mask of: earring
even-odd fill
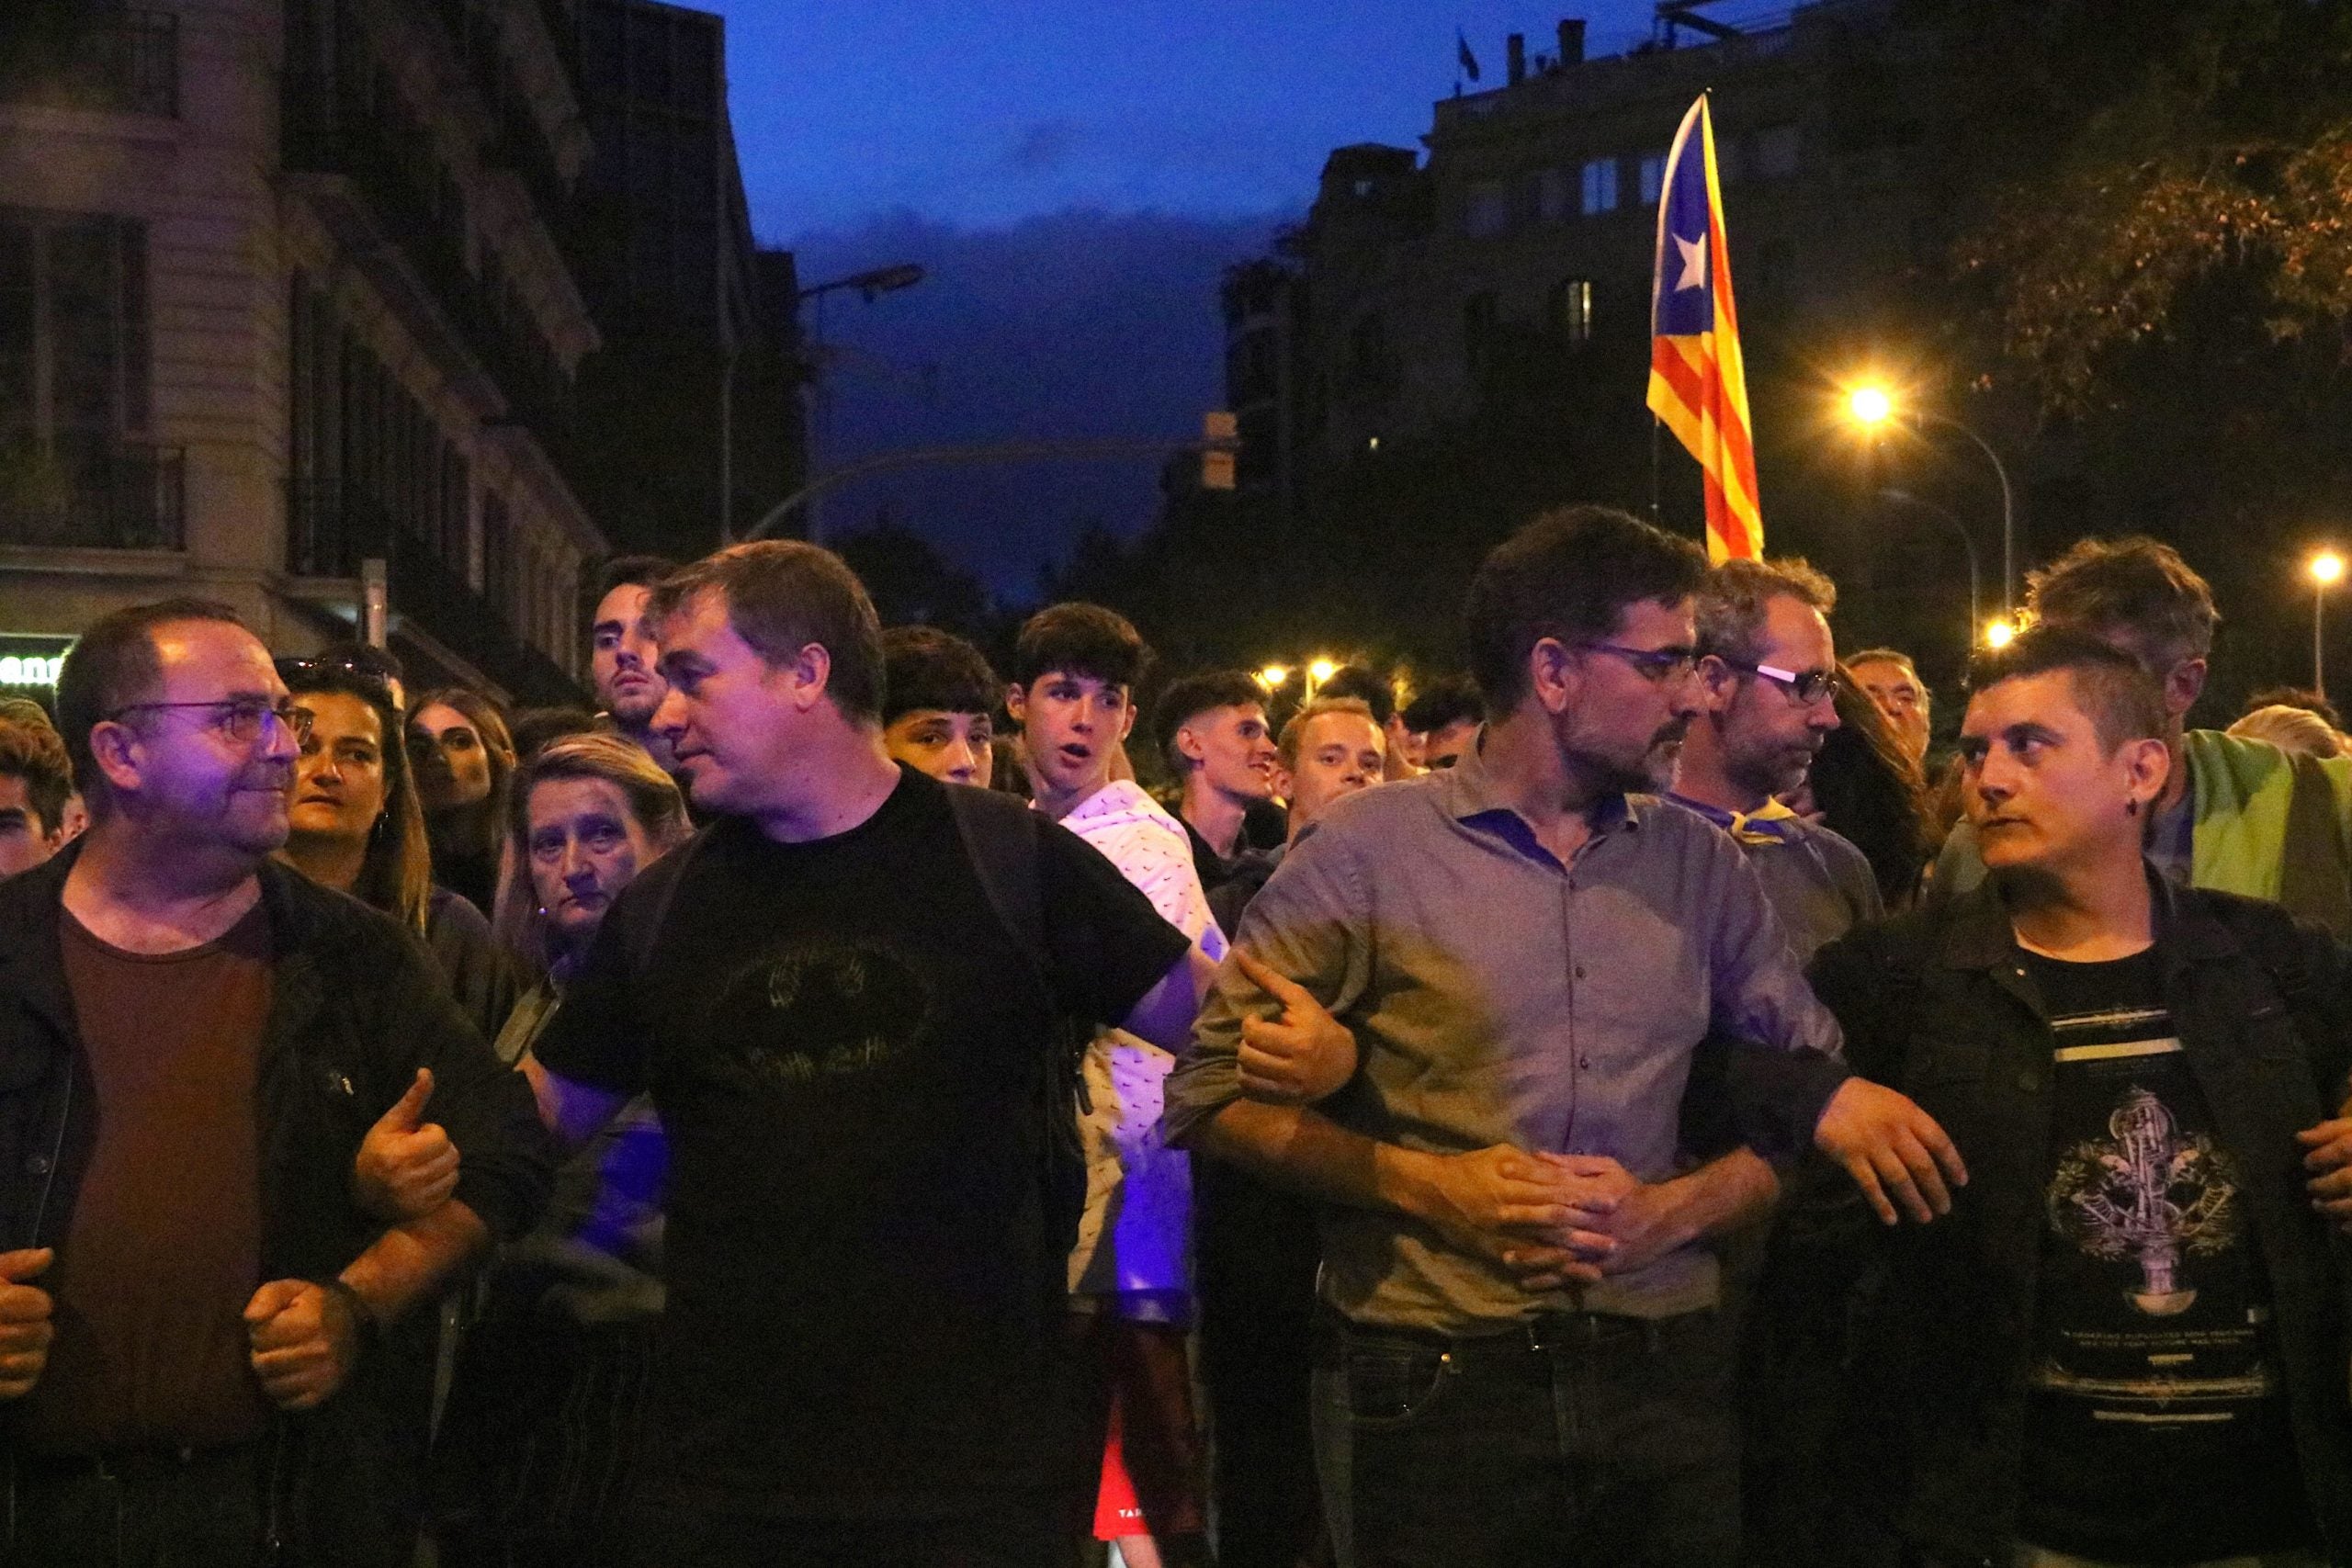
[[[2130,817],[2136,817],[2139,807],[2139,804],[2136,799],[2127,798],[2126,807],[2126,814]]]

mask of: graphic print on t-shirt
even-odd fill
[[[2052,1118],[2034,1314],[2031,1404],[2025,1428],[2019,1535],[2038,1545],[2101,1561],[2195,1561],[2278,1549],[2302,1540],[2309,1529],[2270,1335],[2270,1291],[2255,1242],[2235,1151],[2226,1147],[2164,998],[2164,968],[2154,949],[2123,960],[2082,964],[2030,957],[2053,1031]]]
[[[2044,1357],[2037,1385],[2101,1401],[2097,1418],[2149,1420],[2229,1419],[2226,1412],[2192,1413],[2181,1402],[2259,1397],[2269,1391],[2246,1285],[2245,1229],[2235,1164],[2216,1142],[2167,1012],[2160,1006],[2064,1014],[2053,1019],[2056,1095],[2052,1171],[2046,1193],[2046,1215],[2054,1241],[2044,1286]]]
[[[741,967],[724,985],[711,1012],[712,1039],[720,1044],[715,1068],[745,1091],[789,1092],[824,1079],[863,1076],[899,1057],[920,1038],[931,1014],[931,987],[914,967],[879,944],[801,941]]]
[[[2190,1310],[2198,1297],[2185,1261],[2223,1252],[2241,1237],[2238,1187],[2231,1162],[2206,1134],[2185,1130],[2162,1100],[2133,1075],[2125,1079],[2101,1136],[2084,1140],[2061,1152],[2048,1197],[2051,1224],[2090,1257],[2108,1261],[2129,1260],[2139,1269],[2139,1280],[2124,1294],[2137,1312],[2152,1317],[2170,1317]],[[2178,1039],[2169,1037],[2060,1048],[2055,1055],[2062,1070],[2070,1064],[2099,1062],[2138,1065],[2181,1051]],[[2109,1023],[2126,1031],[2165,1021],[2161,1009],[2068,1021],[2085,1029]]]

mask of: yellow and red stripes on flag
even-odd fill
[[[1750,419],[1708,100],[1702,94],[1686,116],[1674,142],[1661,187],[1653,302],[1655,336],[1646,406],[1692,455],[1702,469],[1708,555],[1713,561],[1762,556],[1764,537]],[[1690,241],[1680,236],[1704,234],[1694,283]],[[1704,299],[1675,298],[1702,291]]]

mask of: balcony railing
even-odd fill
[[[0,451],[0,545],[178,551],[185,545],[185,453],[182,447],[133,443],[116,443],[78,453],[45,451],[28,446]]]
[[[95,111],[175,117],[178,114],[178,17],[175,12],[154,6],[127,6],[72,25],[70,30],[53,36],[40,23],[22,24],[29,30],[12,58],[0,60],[0,101]]]

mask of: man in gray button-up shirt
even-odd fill
[[[1337,1314],[1323,1396],[1328,1427],[1351,1427],[1351,1533],[1366,1562],[1470,1564],[1622,1542],[1623,1557],[1706,1563],[1736,1552],[1737,1510],[1723,1337],[1713,1323],[1714,1266],[1701,1239],[1770,1200],[1772,1159],[1818,1145],[1849,1166],[1892,1220],[1888,1190],[1919,1220],[1943,1206],[1941,1132],[1902,1096],[1848,1077],[1835,1023],[1814,999],[1738,847],[1705,821],[1636,793],[1662,784],[1694,707],[1691,593],[1705,568],[1694,548],[1624,514],[1582,507],[1539,519],[1488,558],[1469,597],[1474,669],[1496,715],[1478,752],[1451,773],[1380,787],[1338,805],[1298,840],[1245,917],[1237,942],[1354,1030],[1362,1057],[1356,1078],[1316,1110],[1266,1104],[1244,1096],[1254,1034],[1268,1028],[1266,995],[1228,965],[1167,1089],[1170,1136],[1291,1180],[1325,1200],[1323,1299]],[[1750,1145],[1693,1172],[1678,1169],[1679,1114],[1693,1046],[1711,1031],[1736,1040],[1730,1113]]]

